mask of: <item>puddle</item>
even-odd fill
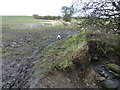
[[[53,24],[53,22],[38,22],[36,23],[29,23],[21,24],[25,27],[36,28],[41,28],[46,27]]]

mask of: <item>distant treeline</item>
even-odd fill
[[[58,20],[63,19],[63,16],[48,16],[50,15],[46,16],[40,16],[36,14],[35,14],[32,16],[36,19],[40,19],[49,20]],[[97,19],[108,19],[104,17],[105,18],[95,17],[81,17],[77,16],[75,17],[70,17],[73,19],[78,19],[76,20],[85,19],[89,19],[91,18],[94,19],[92,18]]]
[[[36,19],[40,19],[49,20],[58,20],[62,19],[62,16],[40,16],[36,14],[35,14],[32,16]]]
[[[36,19],[40,19],[49,20],[58,20],[63,19],[63,16],[40,16],[36,14],[35,14],[32,16]],[[86,17],[72,17],[72,19],[86,19]]]

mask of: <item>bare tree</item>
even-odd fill
[[[100,18],[102,18],[100,19],[105,18],[102,20],[106,20],[108,21],[110,26],[111,26],[113,27],[109,27],[117,33],[120,34],[120,0],[112,1],[109,0],[109,2],[104,1],[94,2],[93,1],[89,2],[84,2],[81,0],[77,0],[76,2],[75,0],[74,7],[76,9],[76,13],[81,13],[78,15],[83,16],[89,18],[91,18],[92,20],[91,19],[91,23],[97,23],[94,21]],[[101,24],[103,24],[102,21]],[[93,20],[92,18],[94,18]]]

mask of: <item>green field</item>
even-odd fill
[[[3,21],[1,22],[0,23],[1,24],[15,24],[22,23],[35,22],[44,22],[49,20],[37,20],[35,19],[31,16],[0,16],[0,21]]]

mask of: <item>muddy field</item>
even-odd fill
[[[65,39],[68,35],[77,33],[76,31],[65,28],[63,29],[40,29],[52,24],[47,22],[48,23],[30,23],[12,24],[7,24],[3,25],[2,32],[2,41],[1,45],[2,49],[2,87],[5,88],[32,88],[30,87],[35,88],[38,83],[40,80],[44,75],[36,75],[36,71],[39,72],[37,71],[41,72],[35,67],[36,61],[36,59],[40,54],[43,49],[52,43],[57,41]],[[57,39],[57,35],[61,35],[61,39]],[[40,87],[39,85],[38,87]]]
[[[15,23],[18,21],[11,22],[11,21],[14,17],[10,19],[3,22],[2,27],[2,34],[0,34],[2,38],[2,43],[0,44],[0,48],[2,48],[2,88],[56,88],[101,88],[116,88],[116,90],[119,90],[120,86],[120,75],[115,73],[114,69],[113,71],[106,69],[106,65],[110,63],[114,63],[110,58],[111,56],[115,61],[119,60],[118,56],[113,57],[115,55],[107,56],[101,56],[104,54],[99,54],[99,50],[95,45],[97,44],[91,40],[92,44],[89,43],[87,44],[90,49],[87,51],[91,55],[89,67],[85,70],[85,69],[82,70],[81,68],[84,63],[79,62],[80,57],[76,59],[78,62],[71,61],[74,63],[73,67],[69,68],[68,72],[67,69],[65,71],[61,69],[56,67],[59,63],[59,59],[67,65],[65,58],[61,58],[61,52],[66,52],[67,50],[66,48],[69,47],[68,50],[69,51],[71,44],[75,49],[75,44],[78,40],[82,42],[83,41],[87,39],[85,38],[83,33],[83,37],[80,31],[81,29],[74,25],[74,28],[71,23],[67,23],[59,21],[37,21],[32,19],[28,19],[24,20],[26,18],[20,19],[19,23]],[[68,41],[70,40],[70,42],[68,42],[68,46],[64,47],[65,41]],[[83,53],[83,57],[85,55],[82,50],[79,54]],[[66,39],[67,35],[73,35],[71,36],[70,36]],[[90,35],[89,39],[90,37],[91,39],[91,33]],[[81,44],[82,45],[83,44],[79,42],[79,44]],[[104,36],[101,33],[102,37]],[[72,40],[69,38],[72,37]],[[66,51],[62,50],[66,49]],[[64,54],[66,53],[62,53],[62,55]],[[116,69],[119,71],[117,67]],[[60,36],[59,38],[57,37]],[[74,43],[72,42],[75,41]],[[82,46],[81,49],[83,48]]]

